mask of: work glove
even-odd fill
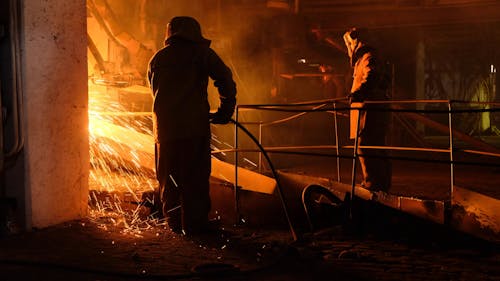
[[[214,113],[209,113],[209,119],[210,123],[215,124],[228,124],[231,118],[231,116],[229,116],[222,114],[218,111]]]

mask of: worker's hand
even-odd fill
[[[216,113],[209,113],[209,119],[210,123],[215,124],[228,124],[230,120],[231,116],[227,117],[222,114],[218,112],[214,112]]]

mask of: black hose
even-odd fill
[[[294,241],[298,241],[297,233],[290,218],[287,204],[285,199],[283,195],[282,186],[281,186],[278,174],[275,169],[270,158],[265,150],[253,134],[249,132],[246,128],[234,119],[229,120],[236,125],[240,129],[247,134],[258,147],[266,159],[277,184],[278,194],[290,229],[290,231]]]

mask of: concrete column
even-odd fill
[[[66,221],[84,217],[87,212],[88,180],[89,167],[88,122],[86,11],[85,0],[56,0],[30,1],[24,0],[21,8],[22,20],[21,42],[22,56],[22,74],[24,101],[24,125],[25,145],[24,149],[26,205],[26,227],[44,227]]]

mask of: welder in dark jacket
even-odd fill
[[[351,103],[360,106],[363,110],[359,110],[359,126],[357,132],[359,146],[386,146],[386,137],[390,122],[390,114],[387,110],[389,107],[387,103],[371,104],[364,101],[383,101],[388,99],[388,92],[389,80],[384,63],[380,61],[375,50],[367,44],[363,37],[363,33],[354,28],[348,31],[344,34],[344,40],[347,47],[351,65],[353,68],[353,80],[351,90],[349,95]],[[391,185],[391,164],[386,150],[382,149],[374,149],[360,147],[357,151],[362,170],[363,178],[362,186],[369,189],[387,191]],[[356,120],[350,124],[357,124]],[[354,113],[350,116],[356,116]]]
[[[229,122],[236,104],[236,87],[231,71],[210,47],[211,42],[202,36],[199,23],[191,17],[175,17],[168,23],[168,34],[164,47],[155,54],[149,63],[148,76],[154,99],[153,108],[153,126],[155,141],[156,172],[159,183],[163,214],[172,230],[189,234],[202,232],[208,229],[208,215],[210,210],[209,179],[211,170],[210,133],[210,122],[217,124],[225,124]],[[216,113],[210,113],[207,90],[209,77],[213,79],[220,96],[220,103]]]

